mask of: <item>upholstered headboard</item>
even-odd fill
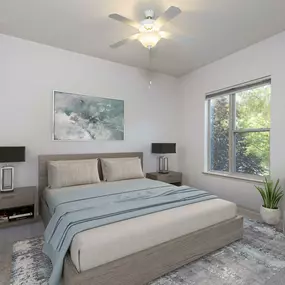
[[[115,153],[83,154],[66,154],[44,155],[39,155],[38,158],[38,183],[39,199],[41,198],[43,190],[48,186],[48,176],[47,163],[48,161],[65,160],[79,160],[84,159],[107,158],[113,158],[134,157],[138,157],[142,160],[141,161],[143,167],[143,153],[141,152],[129,152],[127,153]],[[101,180],[103,179],[101,163],[99,159],[98,167],[99,173]]]

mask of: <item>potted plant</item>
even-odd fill
[[[272,180],[268,180],[265,176],[264,187],[261,187],[255,186],[261,195],[263,200],[263,204],[260,209],[260,213],[262,218],[265,223],[272,225],[276,225],[280,222],[281,216],[281,211],[278,207],[278,205],[284,194],[281,188],[281,186],[279,186],[279,178],[275,184]]]

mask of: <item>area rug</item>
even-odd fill
[[[252,220],[245,220],[244,226],[245,230],[243,239],[176,270],[150,283],[150,285],[274,285],[285,284],[285,236],[274,228]],[[43,238],[36,238],[28,240],[22,241],[14,243],[13,251],[12,266],[11,285],[48,285],[47,279],[50,275],[52,266],[49,261],[41,251],[43,243]]]

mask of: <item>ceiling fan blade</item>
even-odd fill
[[[173,38],[173,34],[170,33],[165,31],[160,31],[159,34],[161,37],[161,38],[168,39],[172,39]]]
[[[186,44],[190,42],[192,39],[193,38],[182,35],[174,35],[171,33],[163,31],[160,31],[159,33],[161,37],[161,38],[171,40],[178,42],[186,43]]]
[[[109,46],[112,48],[117,48],[131,41],[138,39],[139,34],[135,34],[118,42],[111,45]]]
[[[181,12],[180,8],[173,6],[171,6],[156,20],[155,25],[158,29],[159,29],[168,22],[172,20],[174,17],[178,16]]]
[[[110,14],[109,17],[110,18],[123,23],[135,28],[138,29],[140,28],[140,23],[136,22],[125,17],[118,14]]]

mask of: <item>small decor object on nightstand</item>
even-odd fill
[[[26,161],[25,160],[25,147],[21,146],[22,147],[0,147],[0,163],[22,162]],[[0,191],[2,192],[13,191],[14,189],[14,167],[7,164],[1,168],[1,180]]]
[[[260,209],[260,213],[262,218],[265,223],[272,225],[276,225],[280,222],[281,216],[281,211],[278,205],[284,194],[279,183],[279,178],[275,184],[272,180],[268,180],[265,176],[264,187],[264,188],[256,186],[255,186],[261,195],[263,200],[263,205],[261,205]]]
[[[159,154],[165,154],[176,153],[176,144],[174,143],[152,143],[152,153]],[[164,174],[168,174],[169,172],[168,163],[168,159],[166,156],[162,155],[158,157],[159,163],[159,171],[157,172]]]

